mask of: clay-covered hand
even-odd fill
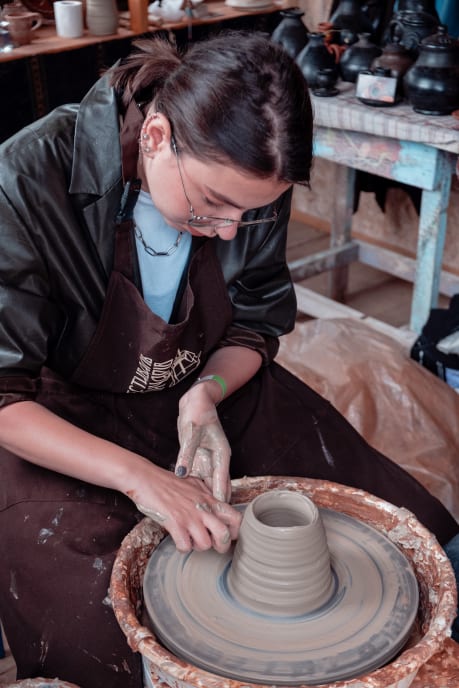
[[[151,469],[152,476],[144,475],[139,477],[136,490],[128,490],[128,494],[142,513],[151,518],[165,528],[173,539],[178,550],[182,552],[187,552],[193,549],[200,551],[212,548],[221,553],[226,552],[237,537],[242,515],[230,505],[215,498],[202,480],[193,477],[183,480],[166,470],[153,465]]]
[[[223,502],[229,501],[231,494],[231,486],[229,469],[230,465],[231,449],[218,417],[214,398],[203,383],[190,389],[181,399],[177,424],[180,447],[175,470],[176,475],[180,477],[194,476],[200,478],[212,491],[215,498]]]

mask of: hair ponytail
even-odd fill
[[[177,47],[165,38],[155,37],[155,39],[142,39],[133,43],[134,51],[112,70],[111,84],[121,96],[121,101],[125,108],[133,98],[143,101],[151,101],[156,90],[161,88],[167,79],[182,62]]]
[[[114,69],[112,81],[125,107],[133,98],[144,105],[152,103],[169,120],[177,144],[182,151],[199,159],[232,164],[260,178],[274,177],[290,183],[308,184],[312,157],[312,113],[307,84],[297,64],[281,47],[264,34],[240,31],[224,31],[205,40],[190,43],[181,52],[165,38],[157,36],[134,43],[136,51]]]

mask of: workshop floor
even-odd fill
[[[350,265],[349,276],[349,286],[347,304],[367,315],[383,321],[398,328],[408,323],[412,290],[411,284],[359,263],[354,263]],[[293,260],[303,255],[307,255],[328,248],[328,235],[308,226],[299,221],[292,220],[290,226],[288,249],[288,259]],[[14,661],[7,646],[5,659],[0,659],[0,686],[5,686],[15,680],[15,668]],[[322,295],[327,295],[327,272],[304,281],[302,285]],[[440,305],[446,305],[447,299],[441,298]]]

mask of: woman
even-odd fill
[[[292,184],[308,184],[311,161],[312,115],[306,85],[295,63],[267,38],[257,34],[228,33],[194,45],[183,55],[161,39],[140,42],[134,54],[99,81],[79,106],[63,106],[6,142],[1,150],[1,378],[0,441],[3,566],[0,613],[21,677],[56,676],[88,688],[141,688],[140,658],[131,653],[110,609],[107,593],[112,563],[122,538],[145,513],[163,525],[181,551],[211,548],[224,553],[237,536],[240,516],[230,505],[230,476],[273,474],[304,475],[357,485],[414,510],[444,543],[457,533],[458,526],[441,504],[398,467],[369,448],[332,407],[273,362],[278,336],[293,329],[296,305],[284,255]]]

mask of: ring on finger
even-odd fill
[[[207,503],[197,502],[195,505],[196,509],[210,513],[211,512],[211,508]]]

